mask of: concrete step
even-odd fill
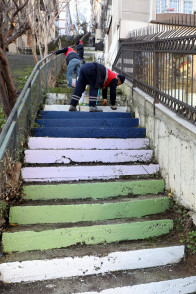
[[[58,105],[52,104],[54,105],[45,105],[44,107],[44,111],[56,111],[60,112],[69,111],[69,105]],[[112,110],[110,106],[98,106],[98,108],[103,110],[104,114],[105,112],[114,113],[120,112],[125,113],[129,112],[129,111],[128,107],[121,106],[117,106],[117,110]],[[81,106],[77,106],[77,110],[80,112],[89,112],[89,106],[85,106],[83,105]],[[94,112],[93,114],[95,114]]]
[[[39,138],[34,137],[30,137],[28,143],[28,148],[31,149],[48,149],[52,150],[63,149],[69,149],[92,150],[90,149],[99,150],[125,150],[140,149],[144,149],[149,148],[149,139],[147,138],[125,139],[116,139],[118,138],[113,139],[107,138],[108,139],[100,138],[57,138],[37,137]]]
[[[118,119],[121,118],[131,118],[131,113],[121,112],[115,112],[115,111],[107,113],[108,112],[76,112],[55,111],[40,111],[40,115],[42,119],[76,119],[83,118],[81,119],[91,118],[96,119],[96,118],[100,119],[107,118],[107,119],[114,118]]]
[[[146,129],[144,128],[137,128],[131,127],[127,128],[123,128],[115,127],[117,128],[103,127],[105,128],[99,127],[93,127],[95,126],[83,128],[85,127],[72,127],[68,126],[70,127],[64,127],[58,128],[60,127],[38,128],[34,128],[33,131],[33,135],[37,137],[50,137],[77,138],[144,138],[146,133]]]
[[[143,162],[148,163],[152,160],[153,150],[143,150],[25,150],[25,163],[32,164],[59,164],[63,163],[63,164],[86,163],[118,163],[116,164],[124,163],[139,162]]]
[[[62,127],[71,126],[71,128],[80,126],[81,127],[86,127],[84,128],[91,127],[101,127],[103,128],[108,127],[112,128],[117,127],[127,128],[128,127],[138,127],[139,121],[138,119],[134,118],[119,118],[118,120],[114,119],[105,119],[107,118],[102,119],[96,118],[97,119],[91,118],[92,119],[86,118],[85,120],[81,118],[75,119],[60,119],[62,120],[56,119],[37,119],[36,121],[40,126],[41,127]]]
[[[0,271],[1,273],[0,280],[6,283],[19,283],[23,281],[27,282],[31,282],[47,280],[53,280],[57,279],[79,277],[91,276],[95,282],[96,280],[96,276],[101,280],[101,275],[103,278],[106,274],[111,273],[120,272],[125,274],[126,271],[150,268],[158,267],[175,264],[181,261],[184,257],[184,246],[168,246],[170,247],[156,248],[149,248],[137,250],[120,251],[120,250],[107,253],[103,255],[99,254],[90,254],[82,256],[71,256],[62,258],[35,260],[29,260],[18,262],[5,262],[0,265]],[[74,293],[68,291],[62,293]],[[122,278],[120,284],[124,282]],[[113,292],[116,293],[125,293],[123,292]],[[136,292],[139,293],[146,293],[144,292]],[[169,275],[172,275],[171,271]],[[130,284],[130,278],[129,280],[129,286]],[[97,283],[94,283],[97,287]],[[116,282],[114,286],[116,286]],[[142,271],[139,276],[141,275]]]
[[[48,250],[54,248],[64,248],[79,244],[84,244],[89,245],[113,243],[117,242],[135,240],[140,240],[152,237],[161,236],[165,234],[168,234],[173,227],[173,221],[169,219],[157,219],[153,220],[139,219],[139,221],[135,220],[136,221],[122,220],[115,221],[111,220],[107,220],[107,222],[89,223],[84,226],[79,223],[75,225],[59,224],[59,228],[57,224],[53,225],[36,225],[24,227],[20,226],[14,227],[9,231],[3,233],[2,239],[3,252],[22,252],[34,250]]]
[[[169,197],[163,196],[149,197],[151,196],[147,196],[137,199],[130,199],[126,198],[117,200],[91,203],[81,203],[63,204],[53,203],[41,205],[32,205],[14,206],[10,207],[9,219],[9,223],[19,224],[26,225],[32,224],[57,223],[72,223],[92,221],[100,221],[116,219],[137,218],[149,215],[159,214],[169,209],[170,203]]]
[[[73,166],[67,167],[63,166],[53,167],[26,167],[22,168],[22,176],[25,182],[49,182],[56,181],[54,182],[70,181],[93,180],[100,180],[100,179],[104,180],[119,179],[125,177],[145,175],[149,177],[150,174],[155,176],[159,169],[159,164],[150,164],[148,165],[107,165],[85,166]]]
[[[71,183],[65,184],[56,184],[32,185],[23,185],[24,200],[45,200],[62,199],[66,200],[77,199],[102,199],[131,196],[135,197],[138,195],[143,195],[163,193],[164,191],[164,179],[147,179],[145,180],[138,180],[107,182],[95,182],[79,183],[75,184]]]

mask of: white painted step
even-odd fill
[[[45,105],[44,107],[44,111],[69,111],[69,105],[58,105],[54,104],[52,105]],[[125,113],[128,112],[128,107],[124,107],[120,106],[116,109],[118,110],[113,110],[108,106],[98,106],[98,108],[103,110],[103,112],[121,112]],[[89,112],[89,106],[77,106],[77,109],[83,112]]]
[[[60,149],[86,149],[91,150],[89,149],[103,150],[101,149],[107,150],[111,150],[115,149],[119,150],[144,149],[149,147],[149,139],[145,138],[129,139],[108,139],[86,138],[58,138],[36,137],[30,137],[29,140],[28,145],[29,149],[55,149],[53,150]]]
[[[155,282],[144,284],[142,284],[131,286],[112,288],[97,292],[90,292],[76,293],[79,294],[185,294],[196,293],[196,276],[192,276],[192,277],[183,278],[179,279],[156,282]]]
[[[22,169],[22,176],[25,182],[38,181],[38,182],[47,181],[51,182],[54,181],[69,181],[92,180],[97,180],[104,179],[102,180],[114,179],[118,179],[122,176],[145,175],[152,175],[159,171],[159,164],[150,164],[148,165],[115,165],[117,166],[112,165],[84,166],[75,166],[67,167],[63,166],[55,167],[26,167]]]
[[[114,163],[118,163],[141,162],[149,162],[152,158],[153,150],[119,150],[121,151],[115,150],[25,150],[25,163],[39,163],[37,164],[45,163],[49,164],[50,163],[61,163],[68,164],[72,162],[81,163],[87,162]]]
[[[168,247],[138,250],[114,252],[110,253],[106,256],[102,257],[95,256],[71,257],[59,258],[48,260],[36,260],[4,263],[0,264],[0,280],[6,283],[18,283],[23,281],[28,282],[32,282],[40,280],[45,280],[71,277],[78,276],[96,275],[102,273],[102,274],[110,272],[130,270],[154,267],[177,263],[184,257],[184,246],[171,246],[173,247]],[[113,292],[118,294],[125,292]],[[140,294],[144,292],[136,292]]]

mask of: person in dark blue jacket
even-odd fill
[[[101,64],[93,62],[94,63],[87,63],[83,65],[80,71],[79,78],[77,82],[76,87],[73,94],[70,102],[70,106],[69,111],[76,111],[76,107],[86,87],[86,85],[90,85],[89,96],[89,102],[90,112],[102,111],[97,108],[97,100],[99,93],[99,91],[102,87],[103,91],[103,95],[107,95],[106,89],[110,86],[110,96],[111,108],[116,111],[117,107],[115,106],[116,98],[116,88],[124,82],[126,76],[116,74],[116,73],[111,71],[107,68]]]
[[[57,55],[63,53],[65,54],[67,66],[67,73],[68,85],[69,87],[73,87],[72,84],[72,78],[74,71],[76,74],[76,79],[79,75],[81,64],[79,55],[70,47],[66,47],[62,49],[55,52],[53,53]]]
[[[84,56],[84,49],[83,42],[82,41],[78,39],[76,42],[76,44],[75,44],[77,52],[80,58],[82,63],[84,64],[85,63]]]

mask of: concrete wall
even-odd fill
[[[112,0],[112,23],[109,34],[112,34],[112,42],[108,42],[108,35],[106,35],[105,40],[105,61],[106,65],[110,68],[113,63],[117,53],[119,46],[119,40],[122,39],[127,38],[129,33],[134,30],[148,26],[150,21],[156,19],[156,0],[136,0],[138,1],[132,0]],[[108,43],[112,43],[109,46]]]
[[[181,204],[195,212],[196,212],[196,134],[196,127],[190,123],[181,118],[161,104],[155,104],[155,111],[153,104],[153,99],[139,89],[135,88],[132,95],[132,83],[127,82],[123,86],[124,91],[128,94],[129,100],[128,102],[130,106],[135,113],[135,116],[139,118],[140,126],[146,127],[146,135],[150,140],[151,146],[154,150],[155,159],[159,163],[161,175],[165,180],[167,190],[172,192],[177,201]]]
[[[121,0],[121,7],[120,28],[120,38],[126,38],[128,34],[130,31],[144,27],[146,27],[152,19],[156,19],[156,0],[136,0],[138,1],[132,0]]]

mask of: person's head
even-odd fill
[[[76,40],[76,45],[80,44],[79,43],[79,39]]]
[[[124,83],[125,80],[125,76],[123,75],[118,75],[118,86]]]

